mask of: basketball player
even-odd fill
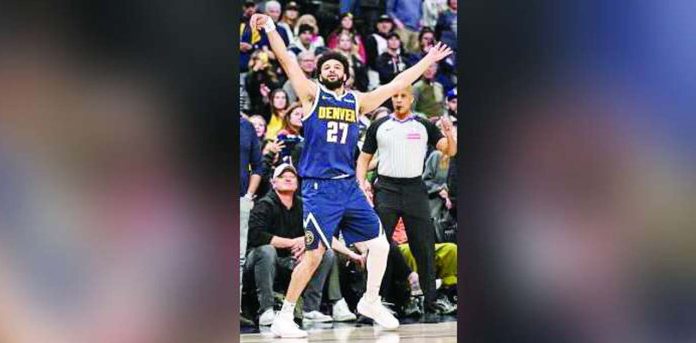
[[[336,249],[338,240],[332,240],[340,225],[347,246],[354,243],[367,255],[367,289],[357,306],[357,311],[387,329],[397,329],[399,321],[382,305],[379,290],[386,266],[389,246],[378,217],[356,180],[354,154],[359,134],[358,116],[372,111],[398,91],[407,87],[421,76],[429,66],[448,56],[452,51],[446,45],[438,44],[417,64],[401,73],[390,82],[368,93],[345,91],[344,84],[349,78],[348,62],[340,53],[328,52],[322,55],[317,64],[319,76],[317,83],[307,79],[294,58],[289,53],[272,20],[264,14],[255,14],[250,20],[251,27],[265,30],[273,52],[286,73],[304,109],[303,127],[305,138],[305,147],[299,163],[299,174],[303,178],[302,189],[306,251],[301,263],[294,269],[283,306],[271,326],[271,331],[275,336],[296,338],[308,335],[293,322],[293,313],[296,302],[321,261],[324,253],[330,247]]]

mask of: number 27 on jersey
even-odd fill
[[[345,144],[348,132],[349,127],[348,123],[342,122],[329,121],[327,124],[327,142]],[[338,140],[340,136],[340,141]]]

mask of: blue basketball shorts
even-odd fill
[[[341,232],[347,246],[357,242],[366,241],[377,237],[384,232],[378,216],[368,202],[366,196],[359,187],[355,178],[335,179],[316,179],[304,178],[302,184],[303,215],[306,249],[311,250],[316,249],[321,241],[330,250],[332,239]]]

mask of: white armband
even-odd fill
[[[276,26],[272,19],[269,17],[265,24],[263,26],[266,33],[269,33],[275,30],[276,30]]]

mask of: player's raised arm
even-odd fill
[[[380,106],[385,101],[398,91],[403,89],[415,82],[427,69],[431,64],[436,63],[451,54],[452,50],[446,45],[442,43],[439,43],[430,49],[427,54],[416,64],[397,75],[392,81],[385,85],[381,86],[370,92],[366,93],[359,93],[360,112],[361,114],[369,112]]]
[[[254,14],[250,20],[250,25],[258,30],[262,29],[266,32],[272,50],[283,69],[287,75],[298,97],[304,102],[311,102],[317,91],[315,83],[305,77],[304,73],[301,69],[296,60],[289,54],[286,46],[280,34],[276,31],[274,22],[269,16],[261,14]]]

